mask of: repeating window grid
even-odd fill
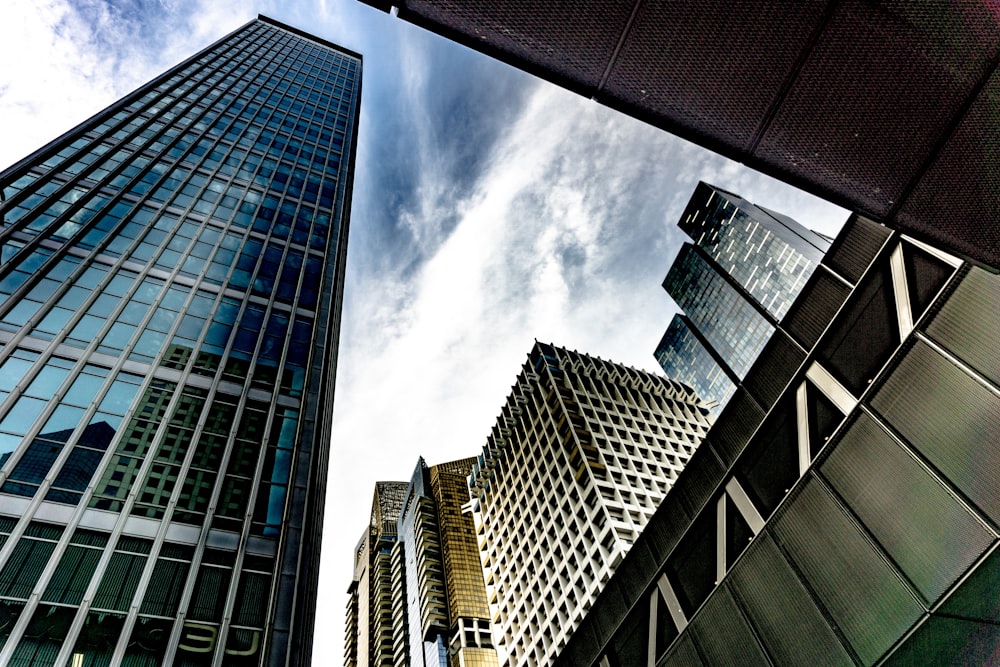
[[[595,531],[594,526],[601,524],[586,515],[584,507],[571,508],[569,499],[585,495],[568,476],[559,474],[559,468],[565,468],[564,457],[558,457],[555,466],[545,454],[547,447],[521,447],[516,453],[511,449],[498,461],[496,473],[481,500],[482,513],[477,519],[480,534],[499,536],[485,541],[484,566],[493,570],[488,574],[494,594],[505,604],[502,608],[493,600],[494,620],[504,621],[502,629],[513,655],[542,654],[553,644],[560,645],[566,641],[565,633],[550,638],[531,625],[534,618],[523,605],[515,604],[514,599],[526,600],[529,605],[537,601],[541,609],[546,609],[554,595],[551,589],[545,592],[528,590],[531,586],[513,573],[546,571],[554,554],[563,552],[564,540],[575,553],[564,562],[590,563],[596,551],[605,565],[596,573],[576,572],[572,582],[560,582],[564,589],[575,590],[577,605],[581,595],[596,595],[601,578],[609,576],[608,564],[619,561],[627,546],[615,537],[612,524],[605,519],[603,528]],[[612,378],[621,380],[622,374],[602,375],[603,368],[593,377],[585,380],[591,386],[579,401],[600,404],[604,411],[620,403],[647,405],[636,400],[638,392],[630,393],[628,400]],[[556,541],[553,526],[538,526],[527,517],[553,515],[549,512],[522,510],[533,503],[547,507],[567,506],[561,511],[574,519],[567,519],[561,536]],[[537,438],[542,434],[549,439],[549,448],[561,446],[545,428],[536,424],[521,424],[510,431],[532,434],[527,438]],[[525,553],[517,553],[505,535],[517,535],[520,542],[536,545]],[[525,470],[547,470],[542,481],[533,479]],[[554,419],[553,411],[547,409],[537,420]],[[542,405],[541,392],[537,392],[532,404],[537,408]],[[629,507],[636,520],[642,521],[640,508]],[[613,396],[616,400],[605,406],[601,396]],[[536,637],[532,643],[522,645],[526,636]],[[578,383],[576,389],[578,397],[583,385]],[[516,421],[525,422],[523,413]]]
[[[712,268],[698,258],[696,252],[688,252],[683,267],[677,266],[676,273],[672,268],[668,290],[688,316],[739,377],[744,375],[758,355],[774,329],[751,303],[744,299]]]
[[[108,211],[112,209],[121,199],[117,200],[109,201],[103,210]],[[106,236],[104,240],[105,244],[110,243],[113,238],[112,230],[108,230],[109,233]],[[28,244],[26,250],[22,251],[25,253],[30,252],[35,246]],[[141,173],[137,173],[133,179],[133,182],[137,182],[138,179],[142,177]],[[54,265],[58,260],[57,256],[50,259],[50,265]],[[121,170],[126,169],[129,163],[124,161],[120,167]],[[8,302],[15,302],[19,294],[14,294]],[[122,138],[122,145],[126,144],[129,140],[126,138]],[[22,290],[22,294],[31,286],[27,284]],[[141,128],[137,128],[135,132],[138,133]],[[99,219],[97,215],[95,215],[95,221]],[[133,146],[134,149],[138,149],[138,146]],[[126,194],[123,199],[128,199]],[[122,222],[122,226],[128,223]],[[11,266],[17,263],[15,262],[11,264]],[[47,265],[43,270],[48,267]]]
[[[216,94],[217,94],[217,93],[216,92]]]
[[[46,397],[47,403],[30,428],[21,439],[21,443],[10,455],[0,471],[0,484],[6,481],[27,450],[26,445],[34,441],[46,427],[62,404],[62,399],[66,393],[82,375],[89,375],[84,372],[88,365],[88,360],[84,357],[74,362],[56,355],[51,351],[38,357],[25,379],[18,384],[4,403],[4,409],[9,411],[17,401],[45,371],[54,367],[55,360],[59,360],[61,367],[65,369],[63,378],[52,396]],[[45,491],[61,469],[61,465],[69,455],[74,446],[97,412],[99,407],[113,385],[119,378],[120,366],[108,371],[89,405],[79,407],[86,409],[81,415],[79,423],[74,427],[72,433],[62,444],[61,452],[52,464],[46,477],[39,488]],[[9,554],[5,549],[0,549],[0,562],[4,561]],[[16,352],[16,345],[8,345],[6,352],[11,353]]]
[[[163,91],[172,82],[176,81],[194,66],[188,65],[184,70],[176,73],[159,86],[105,120],[98,128],[108,125],[105,135],[93,136],[93,128],[87,132],[92,140],[109,139],[119,147],[130,146],[135,150],[141,150],[145,145],[133,144],[132,140],[136,138],[150,126],[159,122],[156,115],[164,108],[157,106],[167,99],[173,99],[169,94]],[[86,147],[91,142],[86,139],[79,139],[51,157],[44,164],[50,168],[49,174],[56,178],[62,178],[56,166],[67,167],[89,153]],[[95,162],[81,172],[81,180],[98,168],[99,163]],[[12,198],[5,210],[8,214],[16,203]],[[21,218],[23,214],[15,219],[8,219],[4,222],[9,226]],[[148,121],[146,126],[140,125],[144,121]],[[198,77],[197,72],[190,76]],[[25,213],[32,209],[24,209]]]
[[[73,646],[77,633],[82,627],[91,603],[113,554],[112,550],[105,550],[94,569],[95,575],[87,589],[80,604],[73,625],[63,645],[63,654]],[[28,619],[34,611],[38,595],[29,603],[0,653],[0,661],[9,660],[11,652],[20,640],[20,633],[24,631]],[[89,486],[78,506],[73,518],[67,525],[67,534],[75,529],[82,516],[83,511],[89,504],[95,487]],[[68,543],[64,540],[58,546],[43,577],[39,581],[37,587],[47,586],[51,576]],[[111,542],[116,542],[120,539],[127,518],[130,512],[126,510],[121,513],[111,534]],[[104,469],[115,452],[121,434],[119,433],[109,447],[98,470]],[[174,410],[182,394],[177,391],[172,398],[170,411]],[[160,437],[168,424],[165,419],[158,430]],[[0,561],[5,561],[9,555],[0,551]],[[144,470],[153,462],[153,457],[149,457],[145,463]],[[133,499],[138,490],[133,490],[128,499]],[[125,415],[126,420],[131,416],[132,408]],[[157,550],[162,542],[162,536],[156,545]],[[37,494],[36,503],[40,502],[41,494]],[[31,515],[33,511],[27,513],[22,522]],[[151,560],[155,560],[156,550]],[[162,528],[168,525],[165,521]],[[64,659],[70,659],[67,654]],[[140,473],[139,478],[145,477]]]
[[[772,231],[762,226],[755,216],[768,214],[758,210],[751,214],[742,205],[732,202],[723,194],[713,192],[707,204],[684,224],[699,245],[711,256],[777,319],[783,317],[817,264]]]

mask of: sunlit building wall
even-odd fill
[[[405,482],[385,482],[377,482],[374,493],[369,522],[355,551],[355,565],[351,583],[348,589],[347,621],[345,627],[345,665],[363,667],[405,664],[406,656],[402,656],[402,662],[396,662],[394,655],[395,630],[394,621],[394,548],[397,543],[397,523],[401,514],[407,486]]]
[[[0,601],[0,663],[8,665],[310,664],[311,647],[361,72],[360,56],[262,16],[205,49],[0,174]]]
[[[469,502],[468,476],[476,459],[469,458],[428,467],[421,457],[409,483],[378,482],[371,526],[356,554],[356,572],[349,591],[346,664],[361,666],[385,665],[431,667],[497,667],[497,653],[493,646],[489,609],[473,519],[462,507]]]
[[[663,377],[546,344],[535,343],[469,480],[484,573],[501,665],[549,664],[557,655],[666,495],[709,428],[708,410],[690,388]]]

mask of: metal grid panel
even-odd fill
[[[900,198],[914,173],[923,167],[985,72],[991,54],[971,37],[953,30],[950,40],[941,39],[941,32],[952,26],[947,14],[931,3],[888,8],[858,1],[840,3],[761,141],[756,156],[792,177],[817,182],[871,214],[886,216]]]
[[[741,561],[730,574],[728,579],[736,594],[744,604],[747,614],[770,655],[778,665],[813,665],[817,666],[854,665],[853,661],[839,639],[785,559],[781,555],[766,531],[756,538]]]
[[[782,326],[807,350],[812,348],[850,293],[850,288],[823,270],[818,270],[782,322]]]
[[[596,89],[625,29],[635,3],[631,0],[534,3],[528,10],[519,0],[493,0],[484,2],[445,0],[411,0],[400,8],[400,15],[416,23],[451,36],[472,46],[580,91]]]
[[[711,3],[690,1],[666,3],[644,2],[602,93],[670,125],[675,123],[714,142],[721,141],[741,151],[748,151],[755,135],[764,122],[822,14],[826,2]]]
[[[727,466],[732,464],[743,449],[752,434],[766,414],[745,389],[741,387],[736,391],[719,418],[714,425],[711,431],[711,442]]]
[[[862,413],[821,468],[822,473],[929,602],[934,603],[981,555],[995,539],[995,535],[953,495],[869,417]]]
[[[777,330],[768,342],[753,367],[744,380],[744,386],[763,405],[770,406],[776,401],[787,384],[805,359],[805,354],[782,330]]]
[[[946,303],[926,327],[928,334],[994,383],[1000,386],[1000,348],[996,344],[997,333],[1000,329],[1000,276],[978,269],[973,269],[961,282]]]
[[[924,610],[896,573],[863,535],[823,485],[813,478],[806,483],[798,494],[785,505],[786,509],[774,524],[775,537],[788,553],[794,564],[864,663],[871,664],[881,655],[920,617]]]
[[[693,634],[696,643],[701,649],[708,663],[713,665],[752,666],[768,665],[769,662],[749,626],[737,607],[727,585],[719,587],[706,603],[689,627],[689,633]]]
[[[995,481],[1000,475],[1000,453],[996,446],[996,437],[1000,430],[1000,397],[960,369],[925,343],[918,341],[902,360],[872,400],[872,405],[899,433],[995,522],[1000,522],[1000,491]]]

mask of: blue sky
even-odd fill
[[[696,147],[351,0],[248,2],[244,0],[75,0],[4,0],[0,14],[0,169],[16,161],[149,79],[262,12],[364,54],[363,102],[342,328],[315,664],[338,664],[342,655],[343,616],[353,548],[365,524],[376,479],[408,480],[419,454],[431,464],[477,454],[535,338],[649,370],[657,368],[651,353],[675,309],[660,285],[682,239],[674,225],[697,181],[706,180],[832,236],[847,217],[846,212]]]

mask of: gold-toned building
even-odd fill
[[[428,467],[421,457],[409,482],[378,482],[370,525],[358,548],[347,613],[347,644],[345,664],[351,667],[366,667],[378,665],[437,667],[498,667],[498,658],[492,642],[489,609],[473,519],[461,509],[469,502],[468,477],[476,461],[475,457]]]

